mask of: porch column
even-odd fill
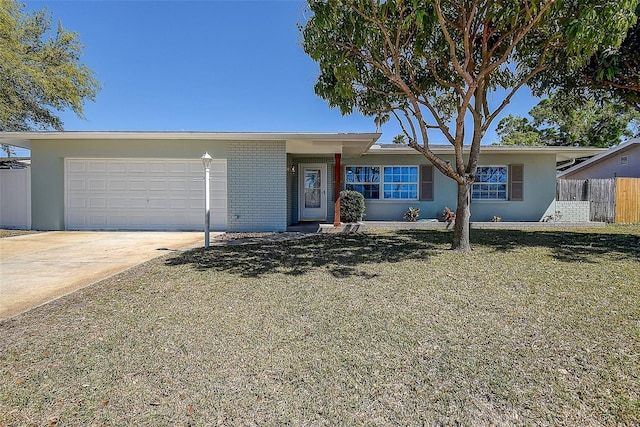
[[[335,157],[334,182],[334,227],[339,227],[341,222],[340,219],[341,214],[340,211],[340,200],[341,178],[341,154],[336,152]]]

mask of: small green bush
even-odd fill
[[[341,222],[350,223],[361,221],[364,216],[365,207],[364,196],[359,192],[351,190],[344,190],[340,192],[340,218]]]

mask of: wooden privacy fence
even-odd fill
[[[640,223],[640,178],[616,178],[616,196],[615,219],[616,223]]]
[[[607,179],[580,179],[576,180],[562,179],[557,180],[556,199],[560,201],[590,201],[590,221],[628,223],[635,223],[640,222],[640,178],[609,178]]]

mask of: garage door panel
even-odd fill
[[[117,191],[125,191],[127,188],[127,181],[123,179],[109,179],[109,185],[108,183],[109,190],[114,192]]]
[[[89,190],[91,191],[95,191],[106,190],[107,188],[106,180],[104,179],[92,179],[90,180],[89,181]]]
[[[127,161],[127,173],[129,174],[133,173],[136,174],[140,174],[144,173],[145,175],[148,171],[147,164],[146,162],[133,161],[129,161],[128,163]]]
[[[149,162],[148,165],[148,170],[150,174],[159,174],[161,175],[166,173],[167,171],[167,164],[163,162]]]
[[[103,173],[107,172],[107,161],[103,160],[98,160],[96,161],[89,161],[88,164],[88,171],[91,173]]]
[[[184,192],[188,191],[189,187],[189,183],[185,180],[181,180],[171,179],[168,182],[168,189],[172,192]]]
[[[130,180],[129,183],[129,189],[133,191],[145,191],[146,193],[147,187],[147,181],[145,180],[136,179],[134,180]]]
[[[167,183],[165,180],[161,180],[153,179],[155,180],[150,180],[148,184],[148,189],[151,191],[161,191],[163,192],[167,190]]]
[[[113,214],[109,216],[109,224],[111,227],[123,229],[121,228],[127,228],[129,225],[129,220],[128,216],[124,215],[117,215]]]
[[[107,202],[106,198],[102,197],[98,198],[89,198],[89,208],[94,209],[105,209],[107,206]]]
[[[87,163],[85,162],[74,162],[69,164],[67,164],[67,172],[70,173],[82,173],[82,174],[86,173]]]
[[[118,210],[122,209],[126,209],[128,206],[128,199],[123,197],[110,197],[109,200],[109,208],[114,209],[118,209]]]
[[[70,208],[75,210],[76,209],[82,209],[86,208],[87,204],[87,199],[82,197],[73,197],[69,199],[69,203],[68,203]]]
[[[84,191],[86,188],[86,181],[83,179],[72,179],[68,181],[68,189],[76,191],[80,190]]]
[[[130,197],[129,200],[129,207],[135,209],[146,209],[147,207],[147,199],[146,197],[142,198],[138,197]]]
[[[204,189],[202,165],[200,161],[167,159],[163,160],[115,159],[66,159],[65,172],[67,229],[203,229]],[[213,163],[211,170],[211,228],[219,230],[226,229],[227,195],[226,190],[226,161],[218,160]]]
[[[188,175],[192,172],[196,172],[190,170],[192,169],[188,166],[193,165],[193,163],[189,164],[185,163],[169,163],[168,165],[167,163],[166,171],[171,174],[185,176],[183,175]],[[202,167],[200,167],[200,174],[202,171]]]
[[[108,165],[108,169],[110,174],[115,174],[119,173],[122,174],[126,173],[127,169],[127,165],[126,162],[121,161],[117,161],[111,160]]]
[[[156,198],[150,197],[148,200],[148,207],[152,209],[163,209],[168,207],[168,202],[167,198]]]
[[[92,215],[88,216],[87,217],[87,222],[89,226],[99,228],[107,227],[108,223],[107,215],[103,214],[101,214],[93,213]]]

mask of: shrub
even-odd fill
[[[409,207],[408,211],[404,214],[404,219],[410,222],[414,222],[418,220],[420,209],[418,208]]]
[[[344,190],[340,192],[340,218],[341,222],[350,223],[361,221],[364,216],[365,207],[364,196],[359,192],[351,190]]]

